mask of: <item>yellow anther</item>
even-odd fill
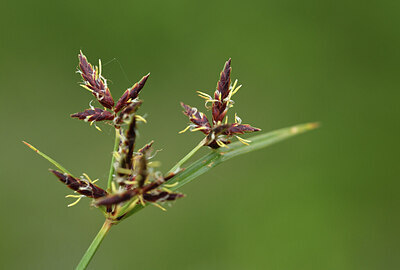
[[[227,99],[229,103],[233,103],[233,101],[231,101],[232,96],[238,92],[238,90],[243,86],[241,85],[240,85],[236,87],[238,79],[237,81],[236,79],[232,87],[231,86],[231,90]],[[232,105],[229,106],[232,107]]]
[[[67,206],[67,207],[71,207],[75,205],[80,201],[82,197],[85,197],[82,195],[67,195],[66,198],[77,198],[77,200],[76,200],[72,203]]]
[[[238,80],[236,79],[234,82],[234,83],[231,88],[232,90],[235,89],[235,88],[237,84]]]
[[[137,204],[139,200],[140,199],[135,199],[128,207],[126,211],[126,213],[133,209]]]
[[[235,136],[240,142],[246,145],[250,145],[248,144],[252,141],[244,139],[238,136]]]
[[[94,91],[87,86],[83,84],[80,84],[80,86],[87,90],[91,92],[92,92]]]
[[[99,131],[101,132],[102,130],[96,125],[95,124],[95,128]],[[93,123],[93,122],[92,121],[92,123]]]
[[[91,178],[85,173],[83,173],[83,175],[89,182],[93,184],[97,182],[98,180],[99,182],[99,179],[91,180]]]
[[[136,181],[129,181],[127,180],[123,182],[128,185],[133,185],[137,183]]]
[[[167,192],[172,193],[172,191],[165,187],[162,188],[162,189]]]
[[[237,93],[242,86],[243,85],[239,85],[233,92],[232,90],[232,96]]]
[[[190,127],[190,125],[188,126],[183,130],[179,131],[179,134],[181,134],[187,131]]]
[[[225,122],[225,124],[228,124],[228,115],[226,115]]]
[[[111,187],[112,193],[115,193],[117,190],[115,183],[116,182],[111,182]]]
[[[99,68],[95,66],[94,80],[95,79],[96,81],[99,77]]]
[[[192,129],[191,132],[193,132],[201,130],[207,129],[207,127],[197,127],[199,128]]]
[[[113,154],[114,158],[118,160],[119,160],[121,156],[118,152],[114,151]]]
[[[70,195],[66,195],[65,198],[79,198],[83,196],[84,195],[76,195],[68,194]]]
[[[93,183],[89,176],[85,173],[82,173],[85,178],[91,183]]]
[[[118,168],[116,169],[117,173],[128,175],[129,175],[133,172],[131,170],[123,168]]]
[[[202,98],[207,100],[211,100],[213,98],[211,96],[205,93],[200,91],[196,91],[199,95],[198,96]]]
[[[180,183],[178,182],[176,182],[172,184],[164,184],[165,187],[171,188],[176,186]]]
[[[135,118],[139,121],[143,121],[141,122],[147,123],[146,119],[139,115],[135,115]]]
[[[159,208],[164,211],[168,211],[160,205],[156,203],[153,203],[153,205]]]
[[[221,147],[229,148],[226,144],[219,140],[216,140],[217,144]]]
[[[102,67],[101,58],[100,60],[99,58],[99,76],[101,79]]]
[[[242,86],[243,85],[241,85],[237,86],[237,87],[232,89],[232,95],[230,96],[232,96],[237,93]]]

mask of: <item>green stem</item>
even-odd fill
[[[102,241],[110,229],[112,225],[111,221],[107,220],[106,220],[100,230],[83,256],[76,268],[76,270],[82,270],[86,269],[86,268],[97,250]]]
[[[184,157],[177,163],[176,164],[172,169],[170,169],[169,173],[174,172],[176,172],[179,168],[180,170],[181,165],[182,165],[191,157],[203,146],[204,146],[205,140],[203,140],[193,149]]]
[[[115,129],[115,138],[114,145],[111,162],[109,173],[109,175],[107,185],[107,190],[110,191],[111,189],[111,185],[113,178],[113,177],[115,170],[114,164],[115,162],[115,157],[114,152],[118,151],[119,144],[120,140],[119,133],[119,129]]]

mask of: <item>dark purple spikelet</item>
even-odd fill
[[[81,74],[83,81],[82,86],[92,92],[92,93],[96,98],[99,102],[101,104],[108,109],[112,109],[114,106],[114,101],[112,97],[109,89],[107,86],[106,80],[101,76],[99,68],[94,68],[88,61],[86,56],[81,51],[79,55],[78,54],[79,60],[80,75]]]
[[[235,124],[231,124],[224,133],[226,135],[230,136],[236,134],[241,134],[253,132],[258,131],[262,130],[261,129],[253,127],[247,124],[243,124],[233,123]]]
[[[66,185],[71,189],[82,195],[84,195],[91,198],[99,198],[103,197],[107,195],[107,192],[101,188],[91,182],[79,179],[67,174],[54,170],[50,170],[60,181]]]
[[[107,206],[114,205],[130,200],[132,198],[137,194],[136,190],[128,190],[121,193],[113,194],[99,199],[94,203],[98,206],[103,205]]]
[[[99,108],[96,108],[92,109],[86,109],[85,111],[76,113],[71,115],[72,118],[77,118],[81,120],[83,120],[87,122],[92,122],[96,121],[97,122],[107,120],[113,120],[115,116],[114,115],[114,114],[108,111]]]
[[[147,80],[150,75],[150,73],[144,76],[143,76],[141,80],[133,85],[132,87],[127,89],[118,101],[115,107],[114,111],[117,112],[124,108],[133,100],[137,98],[139,93],[144,86]]]
[[[230,90],[230,85],[231,81],[230,77],[231,69],[231,58],[225,64],[223,69],[220,74],[220,78],[217,84],[217,88],[214,94],[214,99],[218,101],[213,103],[212,109],[213,123],[216,124],[222,121],[225,116],[227,112],[228,106],[228,101],[225,99],[229,96]]]
[[[182,198],[186,195],[179,193],[171,193],[164,191],[159,191],[161,192],[150,193],[144,194],[143,197],[145,201],[152,202],[156,202],[173,201],[179,198]]]
[[[136,137],[136,119],[134,115],[133,115],[129,124],[128,128],[124,134],[122,134],[122,139],[120,143],[119,149],[120,157],[117,169],[117,174],[119,177],[119,181],[122,186],[124,181],[128,180],[132,173],[133,159],[133,154],[135,145]]]
[[[126,150],[127,150],[124,158],[122,167],[128,169],[132,169],[132,161],[136,138],[136,118],[132,116],[132,120],[128,127],[127,131],[126,132],[126,138],[123,143],[125,144]]]
[[[181,105],[184,109],[183,113],[187,116],[188,116],[190,121],[196,126],[194,127],[207,135],[210,131],[211,130],[211,126],[206,115],[201,112],[196,108],[193,108],[181,102]]]

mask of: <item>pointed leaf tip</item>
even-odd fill
[[[38,149],[37,149],[33,146],[25,141],[22,141],[23,143],[31,149],[36,152],[38,152]]]

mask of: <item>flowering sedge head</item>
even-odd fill
[[[204,141],[204,145],[216,149],[220,147],[226,147],[232,141],[228,140],[233,136],[237,137],[242,143],[247,144],[251,141],[238,137],[238,134],[242,134],[261,130],[247,124],[243,124],[240,118],[235,114],[235,123],[228,123],[228,118],[227,113],[229,108],[233,107],[234,102],[231,97],[242,87],[237,85],[237,79],[232,86],[230,77],[231,73],[231,58],[225,64],[223,70],[221,71],[219,80],[213,97],[205,93],[198,91],[199,96],[205,100],[205,107],[212,110],[212,125],[206,116],[196,108],[190,106],[183,103],[180,104],[184,109],[183,113],[188,116],[191,123],[187,128],[180,132],[181,134],[189,129],[192,131],[202,131],[206,136]]]
[[[135,146],[137,127],[137,121],[147,121],[136,112],[143,102],[139,99],[139,93],[143,88],[150,74],[148,74],[124,92],[120,99],[115,103],[107,85],[107,81],[102,75],[101,61],[99,59],[99,66],[94,66],[88,62],[87,58],[81,51],[78,56],[79,60],[79,72],[83,80],[81,86],[91,92],[103,108],[95,108],[90,101],[89,109],[71,115],[71,117],[95,124],[102,121],[107,121],[115,127],[118,143],[118,149],[114,153],[114,173],[109,180],[112,186],[106,190],[98,186],[86,174],[79,178],[74,176],[58,163],[28,143],[24,143],[55,166],[60,170],[50,170],[60,181],[73,190],[75,194],[67,195],[68,198],[77,198],[75,202],[67,206],[73,206],[84,197],[94,199],[94,206],[106,206],[108,218],[115,220],[121,219],[126,212],[139,204],[151,203],[161,207],[158,202],[171,201],[182,197],[184,195],[167,190],[168,182],[177,174],[171,173],[165,176],[155,169],[157,162],[152,161],[152,142],[135,151]]]
[[[175,200],[184,196],[183,194],[169,191],[166,187],[167,183],[177,174],[171,173],[165,176],[160,172],[156,170],[157,162],[152,161],[155,155],[152,152],[153,141],[147,144],[135,152],[136,130],[136,118],[131,114],[128,126],[125,130],[120,130],[119,136],[120,140],[118,151],[114,153],[115,159],[114,168],[115,166],[115,175],[111,194],[95,200],[95,205],[100,206],[113,206],[116,208],[127,201],[131,201],[133,207],[137,204],[142,204],[151,203],[159,207],[164,210],[164,209],[156,203]]]
[[[95,199],[94,205],[99,206],[105,205],[111,211],[116,213],[127,200],[134,200],[133,206],[139,203],[145,204],[146,202],[155,203],[174,200],[183,196],[183,194],[170,192],[162,185],[166,184],[168,180],[172,179],[175,174],[170,174],[164,177],[160,172],[155,170],[151,152],[152,143],[147,144],[142,148],[135,152],[135,147],[137,127],[137,121],[147,121],[142,117],[137,115],[137,111],[143,102],[139,98],[139,94],[145,85],[150,74],[143,76],[142,79],[126,90],[117,102],[115,103],[107,86],[107,81],[101,74],[101,60],[98,67],[93,67],[81,51],[79,57],[79,62],[80,73],[83,79],[82,86],[92,92],[100,104],[104,106],[104,109],[98,108],[94,108],[90,103],[90,109],[77,113],[71,115],[71,117],[90,122],[91,124],[102,121],[110,121],[116,129],[119,142],[118,150],[113,153],[115,160],[114,167],[115,171],[112,183],[112,188],[100,196],[94,195],[90,197]],[[70,186],[71,181],[63,182],[72,188],[76,186],[76,181]],[[60,180],[73,178],[62,178],[63,174],[55,174]],[[73,189],[80,194],[86,196],[88,192],[82,194],[81,189]]]
[[[99,66],[94,66],[88,62],[87,58],[81,51],[78,56],[79,60],[79,68],[78,72],[81,76],[83,80],[81,84],[82,87],[90,91],[101,105],[104,106],[104,109],[93,107],[90,102],[90,109],[86,109],[85,111],[72,114],[71,117],[80,119],[91,124],[102,121],[111,121],[118,128],[126,118],[126,115],[134,111],[140,106],[141,102],[138,97],[140,92],[144,86],[150,74],[143,76],[141,80],[133,85],[132,87],[128,88],[114,106],[115,102],[107,85],[107,80],[102,75],[101,61],[99,59]],[[144,121],[144,119],[137,115],[137,119]]]

